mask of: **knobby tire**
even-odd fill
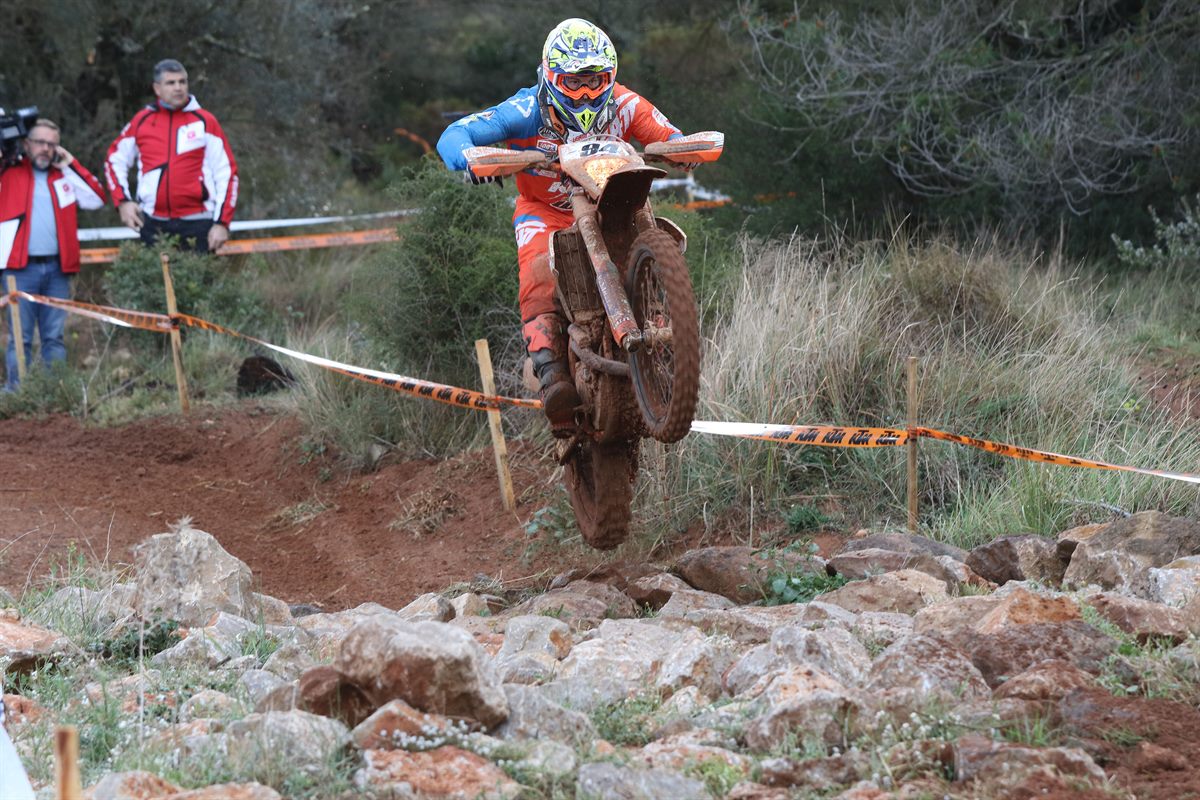
[[[613,549],[625,541],[629,532],[633,491],[630,469],[632,442],[619,441],[607,443],[583,442],[565,465],[564,481],[582,537],[589,546],[601,550]]]
[[[665,232],[654,230],[641,233],[631,248],[627,273],[627,291],[636,321],[647,336],[644,348],[630,356],[631,377],[648,436],[665,443],[677,442],[689,432],[697,404],[700,370],[700,352],[697,308],[687,264],[675,240]],[[669,331],[669,337],[655,336],[656,331]]]

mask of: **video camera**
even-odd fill
[[[21,155],[19,144],[27,136],[30,129],[38,119],[39,110],[35,105],[16,110],[12,115],[0,107],[0,164],[7,166],[13,165],[20,159]]]

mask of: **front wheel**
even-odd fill
[[[564,481],[582,538],[591,547],[602,550],[613,549],[625,541],[629,532],[633,494],[632,479],[636,442],[629,440],[604,443],[586,441],[579,444],[564,465]]]
[[[687,264],[674,239],[660,230],[649,230],[639,235],[631,247],[627,275],[627,291],[635,319],[643,333],[643,347],[630,355],[631,379],[646,428],[649,436],[666,443],[678,441],[689,432],[697,404],[700,366],[698,314]]]

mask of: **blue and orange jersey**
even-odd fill
[[[470,147],[502,144],[512,149],[555,152],[559,143],[584,138],[584,134],[569,130],[564,135],[545,125],[538,104],[537,85],[522,89],[508,99],[492,107],[457,120],[444,131],[437,144],[439,154],[450,170],[463,170],[468,166],[462,152]],[[635,92],[618,83],[613,92],[614,113],[610,123],[601,133],[616,136],[627,141],[636,140],[643,145],[680,136],[680,131],[650,102]],[[517,188],[522,197],[561,209],[570,207],[569,196],[554,171],[531,169],[517,175]]]

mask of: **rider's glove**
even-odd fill
[[[468,168],[465,171],[465,180],[475,185],[494,183],[503,186],[503,181],[501,176],[479,176],[474,173]]]

